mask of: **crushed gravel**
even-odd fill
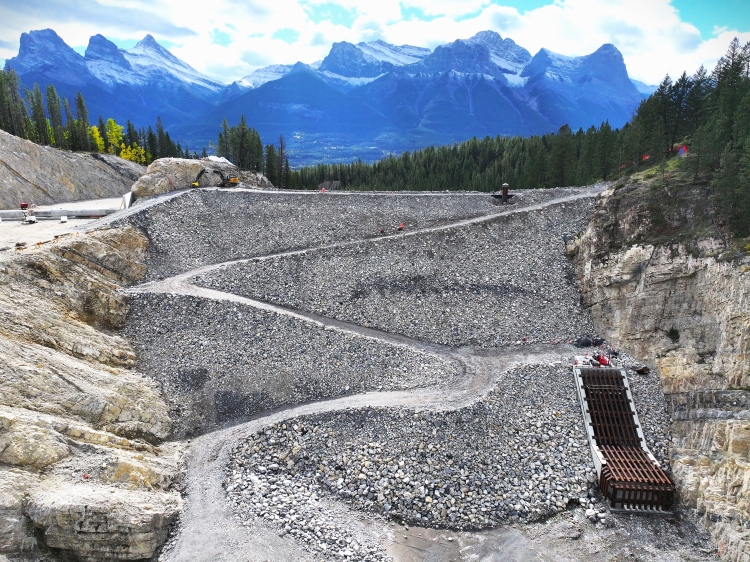
[[[481,529],[505,522],[538,520],[565,509],[569,502],[589,504],[589,490],[597,479],[580,417],[580,408],[568,365],[525,365],[504,373],[495,388],[476,404],[454,411],[426,411],[379,409],[355,409],[285,421],[250,437],[235,448],[227,473],[226,490],[238,516],[247,520],[261,516],[305,541],[305,530],[297,513],[311,492],[332,495],[359,509],[380,513],[409,524],[457,529]],[[330,541],[346,540],[343,520],[325,538]]]
[[[367,241],[343,248],[312,250],[305,253],[233,264],[197,277],[194,282],[199,285],[291,307],[313,313],[445,345],[494,347],[513,344],[518,341],[537,342],[569,341],[595,331],[587,310],[581,306],[572,265],[564,254],[564,237],[575,235],[584,227],[593,204],[590,199],[549,206],[541,210],[501,217],[487,223],[404,238]]]
[[[141,212],[132,212],[122,219],[110,221],[113,227],[132,225],[142,231],[151,241],[146,262],[149,272],[146,280],[163,279],[208,264],[296,249],[315,247],[335,242],[379,237],[385,234],[394,234],[402,222],[406,231],[449,223],[459,219],[484,215],[508,209],[516,209],[576,193],[581,189],[526,190],[517,192],[512,205],[502,206],[487,193],[364,193],[360,192],[316,193],[267,193],[255,191],[202,189],[191,191],[147,207]]]
[[[218,424],[244,419],[280,406],[376,390],[399,390],[444,383],[462,372],[458,363],[403,346],[391,344],[237,303],[169,294],[136,294],[131,296],[131,312],[123,330],[135,347],[138,360],[136,367],[159,382],[162,394],[169,403],[177,437],[204,431]]]

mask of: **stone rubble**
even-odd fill
[[[243,419],[285,404],[294,404],[375,390],[402,390],[447,382],[459,374],[461,368],[456,362],[408,348],[349,333],[238,303],[167,294],[133,294],[131,302],[132,311],[124,331],[136,347],[137,367],[157,380],[168,403],[176,434],[182,436],[205,431],[216,424]]]
[[[236,447],[226,473],[225,489],[238,517],[247,523],[259,518],[277,526],[282,533],[289,533],[316,552],[332,552],[332,558],[378,560],[381,555],[360,552],[349,547],[354,539],[347,531],[347,522],[321,509],[320,498],[338,498],[358,510],[387,517],[407,525],[465,530],[476,530],[514,522],[531,523],[579,505],[588,521],[606,527],[617,523],[610,518],[600,495],[570,371],[571,357],[562,358],[553,365],[527,365],[503,373],[495,386],[479,403],[454,411],[366,408],[288,420],[249,437]],[[666,406],[656,377],[636,375],[630,386],[651,450],[667,470],[669,416],[665,416]],[[631,359],[621,352],[626,367]]]
[[[175,198],[113,222],[113,226],[134,226],[145,234],[150,242],[146,263],[149,271],[145,280],[163,279],[208,264],[299,249],[309,248],[338,242],[379,237],[397,232],[398,225],[404,222],[405,232],[448,223],[464,218],[517,209],[580,192],[580,189],[525,190],[517,194],[513,205],[501,206],[487,193],[353,193],[348,192],[326,193],[270,193],[232,189],[228,190],[191,190]]]
[[[582,200],[552,206],[542,210],[502,217],[488,223],[423,234],[408,238],[367,241],[351,246],[308,251],[304,253],[242,263],[209,272],[195,279],[196,284],[353,323],[444,345],[494,347],[511,345],[517,342],[542,343],[572,340],[595,331],[587,311],[580,304],[572,265],[564,254],[564,237],[573,236],[585,226],[592,201]]]
[[[406,524],[457,529],[481,529],[515,521],[526,522],[542,519],[566,509],[569,503],[589,506],[596,478],[580,416],[580,409],[568,364],[522,366],[504,373],[491,393],[472,406],[454,411],[427,411],[376,409],[351,410],[285,421],[247,439],[236,448],[227,471],[226,490],[238,516],[247,521],[260,516],[315,547],[304,515],[317,495],[334,496],[361,510],[383,514]],[[332,522],[323,537],[331,549],[347,541],[345,521]]]

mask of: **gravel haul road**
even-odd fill
[[[339,194],[320,200],[322,216],[343,216],[344,227],[309,228],[310,213],[290,218],[287,237],[282,224],[260,233],[239,250],[229,233],[212,233],[211,251],[197,250],[189,235],[180,247],[162,223],[199,217],[187,198],[202,202],[210,193],[198,189],[127,217],[154,241],[148,282],[131,288],[133,314],[126,331],[143,360],[139,367],[172,393],[171,412],[183,437],[192,437],[186,459],[183,512],[159,558],[164,561],[253,560],[609,560],[648,552],[651,560],[704,560],[705,539],[688,520],[651,520],[608,514],[596,496],[593,470],[566,366],[576,351],[565,341],[594,331],[586,310],[580,309],[575,284],[562,255],[562,236],[580,229],[601,187],[529,193],[510,208],[493,206],[479,196],[465,197],[466,211],[456,211],[456,195],[423,197],[375,197],[360,209],[353,194]],[[439,239],[451,240],[443,266],[447,276],[458,280],[415,304],[387,291],[381,291],[383,310],[345,302],[335,295],[373,295],[373,290],[356,292],[392,254],[403,254],[415,271],[441,256],[409,253],[412,246],[434,246]],[[315,200],[312,194],[267,194],[252,201],[224,192],[270,224],[283,214],[277,204],[302,205]],[[403,231],[384,231],[367,206],[410,215],[414,226]],[[665,405],[657,383],[638,385],[637,407],[657,411]],[[335,268],[323,291],[316,295],[299,272]],[[666,450],[668,419],[648,414],[661,452]],[[518,251],[472,255],[472,244],[486,247],[493,239]],[[371,270],[353,267],[359,252],[371,256]],[[540,275],[545,259],[534,263],[535,256],[555,260],[554,274]],[[418,314],[446,308],[453,313],[428,321]],[[508,280],[504,289],[490,288],[491,280]],[[242,356],[255,353],[251,366],[241,367]],[[170,240],[179,246],[172,254],[165,250]],[[311,386],[308,371],[319,377]]]

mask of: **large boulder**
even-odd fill
[[[199,187],[206,187],[219,186],[223,182],[222,175],[226,178],[233,177],[239,177],[242,187],[269,188],[274,187],[263,175],[255,172],[240,171],[237,167],[224,158],[209,157],[200,160],[192,159],[164,158],[154,161],[148,168],[145,175],[141,177],[132,185],[131,192],[134,200],[161,194],[171,191],[191,187],[193,183],[197,181]],[[201,170],[206,171],[198,178]]]

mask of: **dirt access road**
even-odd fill
[[[348,332],[459,361],[466,369],[460,381],[441,386],[394,392],[372,392],[282,409],[243,423],[208,433],[193,440],[187,453],[186,498],[179,525],[159,559],[171,562],[196,561],[219,561],[314,560],[318,558],[289,536],[280,536],[277,530],[260,521],[244,525],[233,515],[222,486],[231,451],[240,440],[271,425],[300,416],[364,407],[404,407],[439,410],[458,409],[479,400],[505,371],[519,365],[559,361],[574,354],[569,345],[532,345],[493,349],[449,348],[219,291],[199,287],[190,283],[193,278],[212,270],[252,260],[271,259],[323,248],[340,248],[364,242],[357,240],[271,255],[261,256],[206,266],[166,279],[130,288],[129,292],[169,293],[236,302],[320,325],[327,329]],[[583,517],[581,510],[569,511],[544,523],[515,527],[504,527],[480,533],[443,531],[400,527],[381,518],[351,511],[344,504],[321,498],[324,508],[349,519],[359,535],[382,543],[396,561],[487,560],[608,560],[621,556],[634,561],[645,555],[652,560],[708,560],[688,540],[694,531],[689,522],[657,520],[620,516],[614,529],[596,528]],[[511,209],[437,227],[395,234],[388,238],[401,238],[476,224],[518,212],[532,212],[549,206],[598,195],[601,190],[586,190],[579,193],[521,209]]]

